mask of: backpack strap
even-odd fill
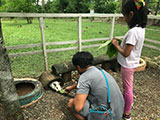
[[[111,105],[110,107],[111,103],[110,96],[110,92],[108,80],[104,72],[101,68],[97,67],[102,73],[106,81],[107,88],[108,98],[107,96],[108,100],[107,98],[108,106],[107,110],[104,106],[98,106],[92,109],[90,107],[88,115],[90,113],[94,113],[92,112],[97,113],[103,113],[106,117],[109,113],[112,117],[112,120],[114,120],[111,110]],[[101,111],[99,110],[102,109]]]
[[[107,101],[108,99],[108,109],[111,109],[110,103],[111,105],[110,94],[110,90],[108,80],[103,70],[101,68],[100,70],[102,73],[106,81],[107,89],[108,97]]]

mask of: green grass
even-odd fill
[[[33,19],[33,23],[28,25],[25,19],[3,19],[2,22],[3,38],[4,36],[5,45],[8,46],[24,45],[28,44],[41,43],[41,33],[39,25],[39,20],[37,19]],[[44,21],[45,27],[44,32],[45,30],[45,38],[47,42],[53,42],[64,41],[77,40],[78,38],[78,28],[77,19],[45,19]],[[11,68],[12,66],[12,72],[14,77],[36,77],[40,75],[44,70],[44,68],[43,55],[39,54],[39,55],[20,56],[18,57],[10,58]],[[82,40],[96,38],[102,38],[109,37],[110,33],[111,24],[107,22],[92,22],[88,19],[83,19],[82,24]],[[72,55],[78,50],[74,50],[72,51],[68,51],[52,53],[48,53],[48,60],[49,70],[53,64],[63,63],[63,62],[67,61],[71,61]],[[160,41],[160,36],[159,31],[153,31],[149,29],[159,29],[159,27],[148,27],[150,28],[146,30],[146,38],[155,40]],[[115,26],[114,36],[123,36],[128,30],[127,25],[117,24]],[[95,57],[97,56],[101,56],[106,54],[106,49],[104,48],[99,50],[96,48],[90,48],[86,49],[82,49],[85,50],[90,51]],[[159,52],[158,51],[149,49],[144,47],[143,50],[142,55],[145,56],[151,57],[158,56]],[[35,47],[33,48],[24,49],[16,50],[9,50],[8,52],[9,54],[14,53],[31,51],[40,50],[43,48],[39,47]],[[57,48],[77,46],[77,43],[76,43],[72,45],[65,45],[47,46],[47,49],[52,49]],[[94,44],[95,43],[101,43],[99,42],[93,42],[91,43],[83,43],[82,45]],[[158,45],[155,46],[159,47]]]
[[[153,30],[155,29],[151,30],[146,29],[146,38],[153,40],[155,40],[160,41],[160,29],[158,30]]]
[[[160,30],[160,27],[158,26],[147,26],[147,28],[151,29]]]

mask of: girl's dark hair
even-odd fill
[[[133,0],[127,0],[127,2],[122,5],[122,14],[127,15],[129,15],[130,11],[133,11],[134,13],[134,15],[131,21],[128,23],[130,29],[131,28],[132,28],[136,26],[144,28],[145,26],[146,28],[147,20],[147,16],[149,12],[147,8],[146,7],[142,5],[139,10],[137,8],[135,4],[135,1]]]
[[[77,52],[74,56],[73,54],[72,62],[74,66],[75,66],[79,65],[81,68],[85,68],[89,65],[92,65],[93,59],[93,58],[92,54],[88,52],[83,51],[81,52]]]

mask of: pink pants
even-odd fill
[[[133,68],[127,68],[121,67],[121,71],[123,86],[123,95],[125,103],[124,109],[124,113],[130,113],[131,111],[133,100],[133,77],[135,69]]]

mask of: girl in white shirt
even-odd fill
[[[127,2],[122,5],[122,13],[124,16],[126,23],[128,24],[129,30],[124,37],[123,41],[122,41],[121,45],[119,45],[117,40],[114,37],[112,40],[113,45],[117,48],[119,52],[118,55],[118,59],[117,57],[118,62],[121,66],[121,72],[123,84],[123,95],[125,102],[124,112],[123,117],[124,120],[131,120],[131,119],[130,115],[133,101],[133,76],[135,69],[139,64],[139,62],[143,45],[144,40],[145,36],[145,28],[147,21],[147,17],[148,11],[146,7],[145,6],[145,2],[142,0],[127,0]]]

